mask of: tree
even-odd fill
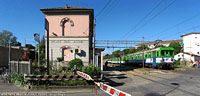
[[[175,55],[181,52],[181,46],[179,42],[171,42],[169,46],[170,47],[174,48],[174,53]]]
[[[26,44],[25,47],[29,49],[35,49],[35,47],[31,44]]]
[[[166,47],[166,46],[158,44],[154,47],[156,48],[161,47]]]
[[[112,52],[112,55],[115,57],[120,57],[123,53],[123,52],[119,50],[115,50],[117,51]]]
[[[125,55],[129,54],[130,49],[124,49],[123,52]]]
[[[102,58],[104,59],[108,59],[112,57],[112,55],[107,54]]]
[[[17,42],[17,37],[13,36],[12,32],[6,30],[2,30],[4,31],[0,32],[0,45],[4,46],[2,45],[7,46],[9,45],[9,42],[11,42],[11,45],[17,46],[15,45],[21,45],[21,43],[19,42]]]
[[[145,50],[149,50],[150,49],[147,45],[143,44],[141,44],[137,49],[137,51],[142,51],[144,49]]]
[[[128,51],[130,52],[127,54],[135,53],[137,50],[135,48]]]
[[[46,62],[45,55],[45,39],[43,37],[42,41],[41,39],[39,43],[40,53],[39,54],[40,58],[40,62],[43,66]],[[37,46],[38,46],[38,45],[37,44]],[[64,60],[64,57],[63,58]]]

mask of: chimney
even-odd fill
[[[65,8],[68,8],[68,5],[66,3]]]

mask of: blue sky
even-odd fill
[[[0,0],[0,31],[5,30],[11,31],[19,39],[16,39],[24,45],[25,38],[27,43],[34,44],[33,34],[37,32],[44,36],[44,14],[40,10],[41,8],[45,8],[64,7],[66,3],[70,6],[81,7],[93,8],[96,20],[96,39],[99,40],[142,40],[143,35],[146,41],[153,41],[157,39],[166,40],[174,40],[181,39],[180,35],[185,33],[196,32],[200,32],[200,0]],[[110,49],[105,51],[107,53],[117,49]],[[147,15],[154,7],[155,9],[147,16]],[[108,6],[104,8],[107,3]],[[143,20],[146,15],[147,17]],[[159,4],[156,8],[155,6]]]

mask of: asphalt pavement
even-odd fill
[[[135,74],[132,72],[133,74],[126,74],[126,71],[113,70],[103,71],[105,77],[104,82],[105,83],[120,90],[130,94],[133,96],[200,96],[200,67],[199,69],[195,68],[189,68],[184,71],[176,72],[166,72],[168,73],[163,72],[154,74]],[[29,90],[19,89],[19,88],[12,85],[7,84],[0,80],[0,93],[10,93],[14,94],[23,95],[29,94],[30,95],[51,96],[94,96],[95,94],[95,89],[90,89],[82,88],[76,89],[56,90],[58,91],[52,90]],[[97,96],[109,96],[108,94],[103,91],[99,89],[97,91]]]

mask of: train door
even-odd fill
[[[156,51],[153,51],[153,63],[152,65],[155,69],[156,65]]]

